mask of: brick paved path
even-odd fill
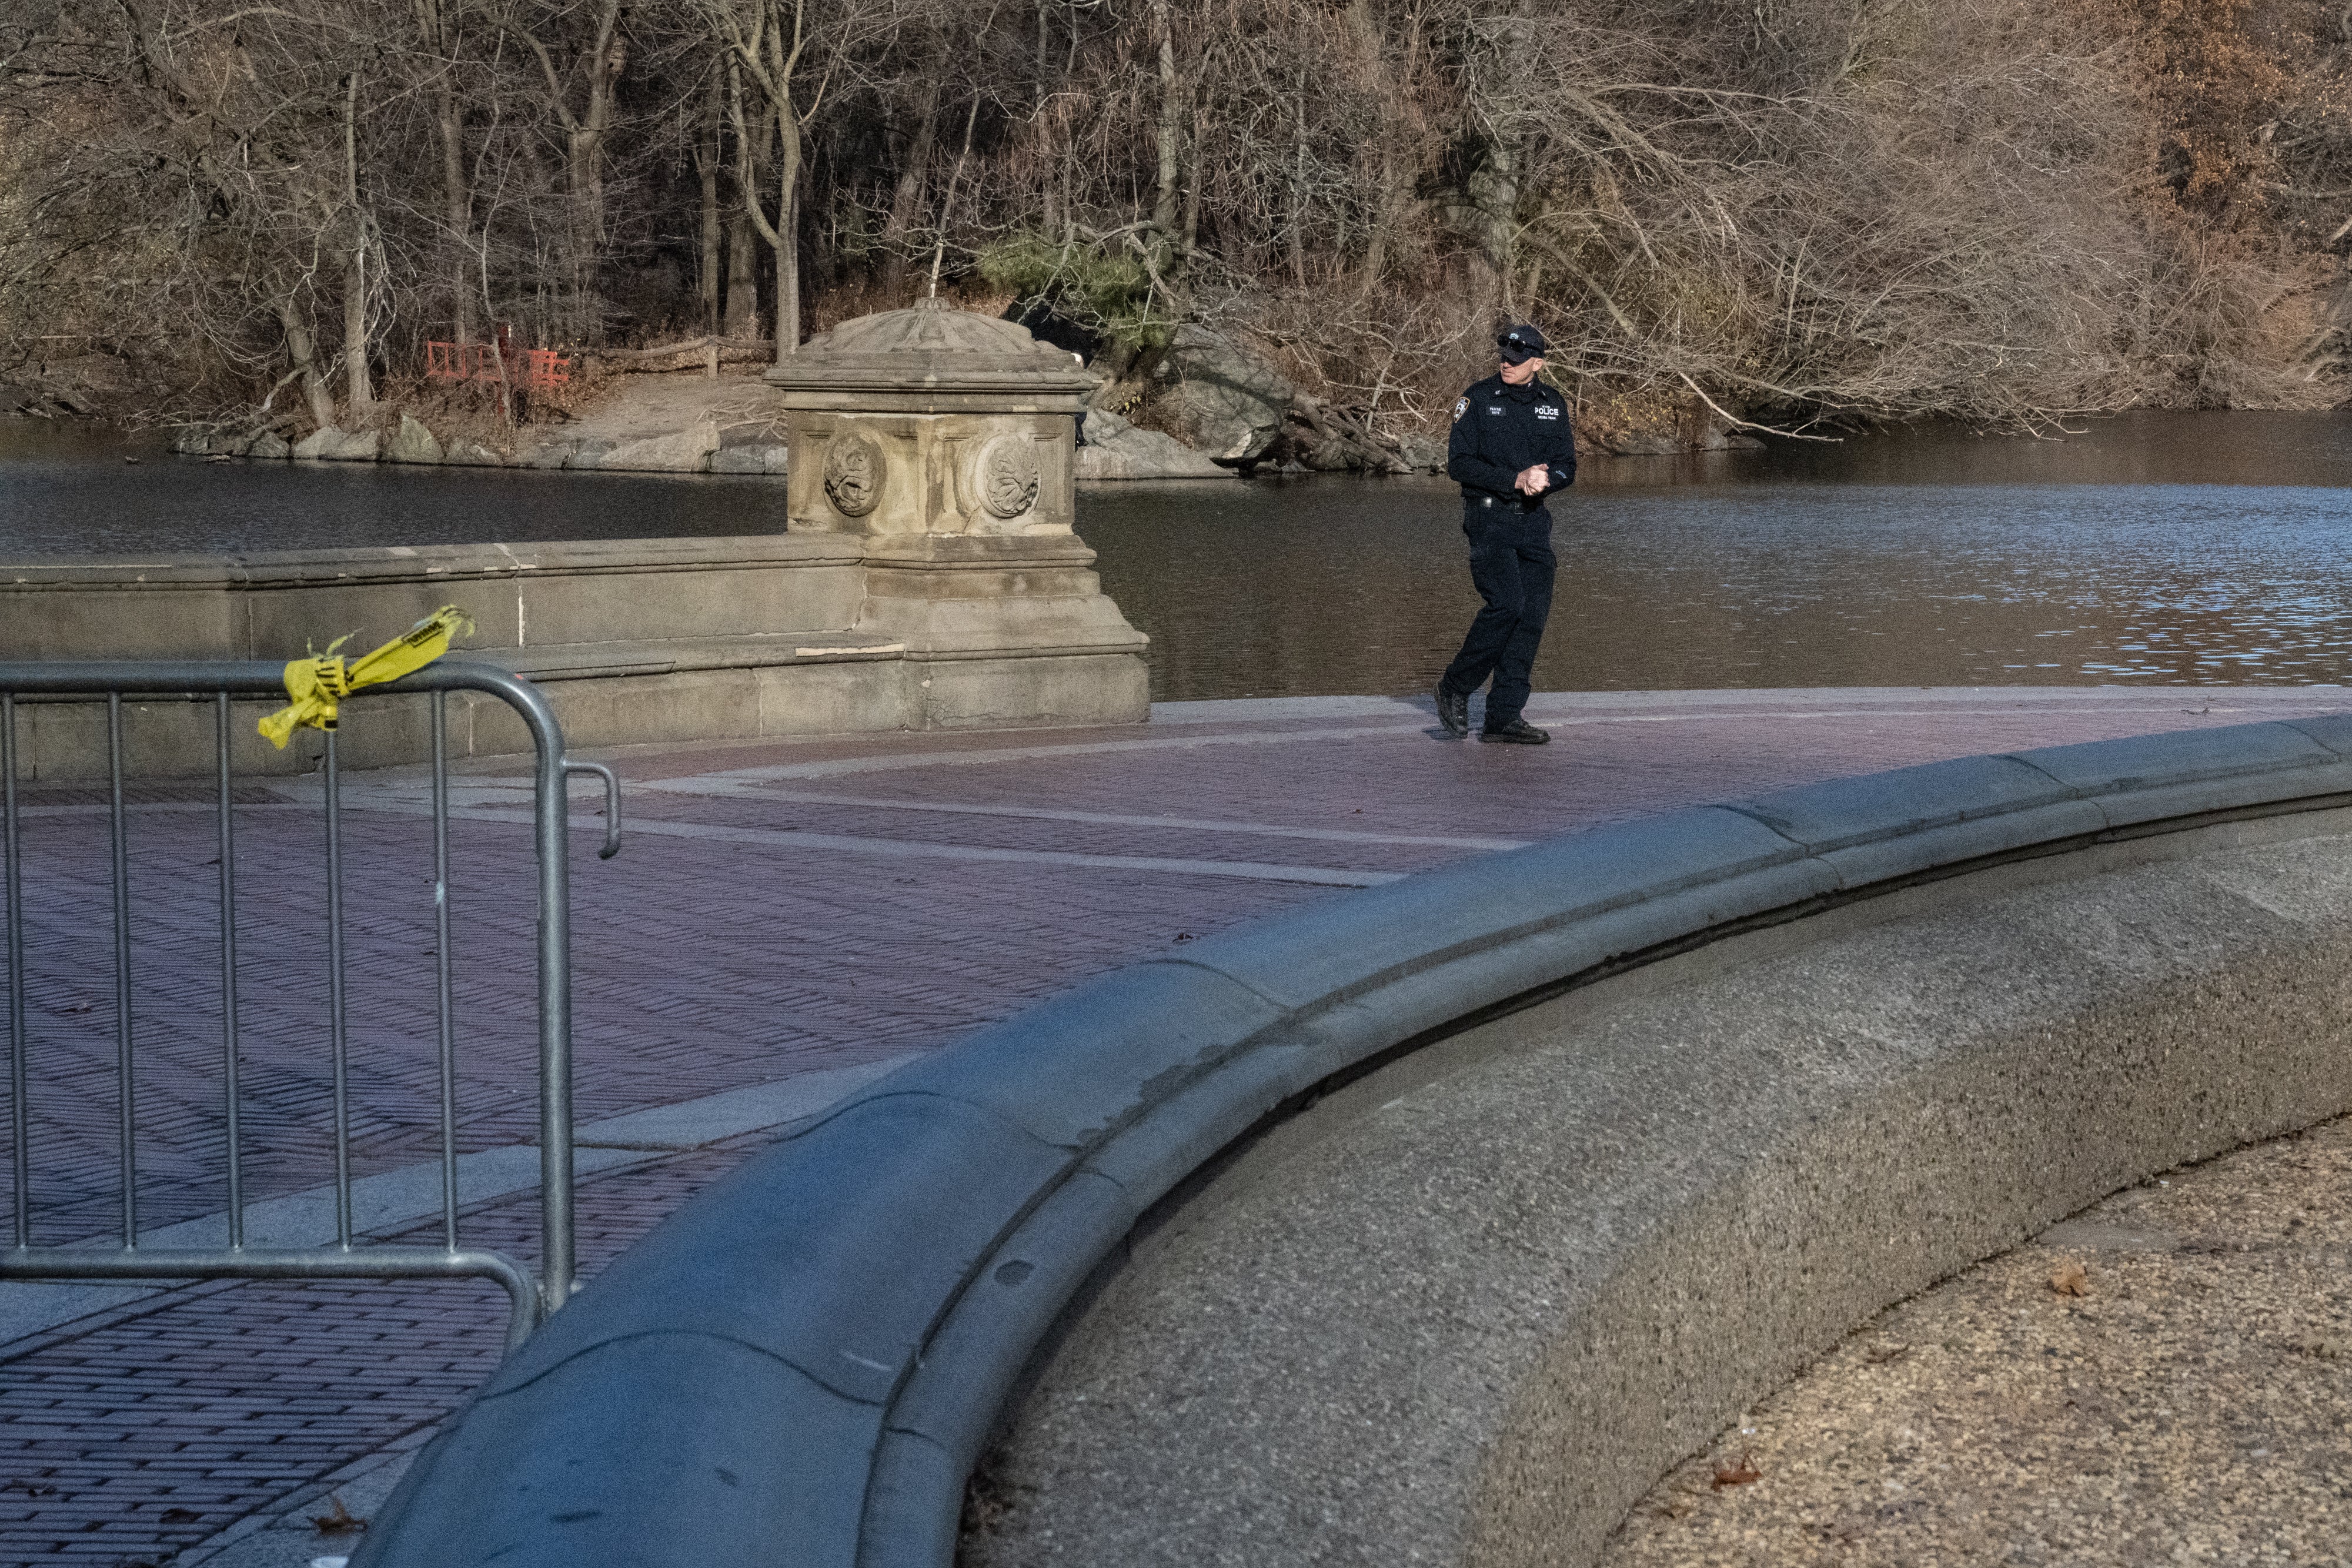
[[[1542,750],[1440,742],[1424,713],[1386,700],[1183,705],[1135,729],[876,737],[625,753],[630,844],[613,862],[593,859],[593,812],[582,810],[574,877],[579,1119],[585,1122],[928,1048],[1166,944],[1498,846],[1679,806],[1944,757],[2336,709],[2346,695],[2330,689],[2016,688],[1980,691],[1614,694],[1537,699],[1559,742]],[[494,1292],[461,1286],[208,1284],[155,1293],[0,1347],[0,1562],[197,1563],[241,1517],[280,1512],[361,1457],[414,1444],[495,1364],[503,1308]],[[37,1236],[47,1241],[110,1233],[116,1227],[114,1041],[103,814],[87,795],[37,793],[26,836]],[[147,789],[133,816],[142,1226],[207,1216],[222,1207],[212,819],[185,794]],[[261,1197],[314,1186],[328,1172],[317,812],[306,788],[251,786],[240,809],[241,997],[250,1188]],[[434,1152],[429,872],[422,779],[396,772],[348,781],[354,1090],[362,1170],[411,1166]],[[463,1148],[529,1142],[533,1124],[528,792],[495,771],[459,780]],[[761,1140],[753,1134],[583,1182],[581,1249],[590,1270]],[[535,1207],[516,1197],[478,1206],[467,1237],[531,1256]],[[19,1303],[54,1287],[0,1287]]]

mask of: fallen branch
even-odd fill
[[[639,363],[691,353],[705,353],[715,347],[724,358],[729,355],[773,355],[774,345],[772,340],[732,339],[714,335],[638,350],[599,349],[580,350],[579,358],[614,361],[627,364]]]
[[[1700,386],[1686,374],[1677,371],[1676,374],[1704,403],[1732,426],[1794,439],[1836,444],[1842,437],[1818,435],[1755,423],[1732,415],[1707,395]]]
[[[1309,426],[1322,442],[1337,444],[1364,467],[1375,471],[1410,471],[1410,467],[1398,452],[1347,412],[1328,404],[1302,391],[1295,391],[1291,413]]]

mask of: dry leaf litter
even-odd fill
[[[1636,1506],[1601,1559],[1602,1568],[1664,1568],[1835,1563],[1843,1568],[1935,1568],[1940,1564],[2352,1564],[2352,1117],[2137,1186],[1880,1315],[1670,1475]]]

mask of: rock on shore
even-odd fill
[[[534,468],[615,472],[782,474],[785,445],[781,412],[771,391],[757,377],[732,375],[713,379],[685,373],[627,376],[614,394],[576,419],[538,435],[536,444],[518,450],[511,462]]]
[[[375,462],[380,456],[380,437],[376,431],[350,432],[331,425],[320,428],[292,445],[291,455],[297,459]]]
[[[1154,372],[1159,405],[1187,444],[1218,464],[1248,466],[1266,458],[1281,436],[1297,394],[1289,382],[1272,366],[1223,336],[1196,324],[1181,325]]]
[[[1074,475],[1079,481],[1233,477],[1234,472],[1163,433],[1138,427],[1121,416],[1106,410],[1089,410],[1083,418]]]
[[[428,428],[404,411],[401,415],[398,429],[385,446],[382,455],[385,461],[436,465],[444,460],[443,445]]]

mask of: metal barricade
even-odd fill
[[[560,724],[532,684],[496,667],[446,659],[405,677],[344,696],[344,716],[363,716],[381,696],[425,695],[429,709],[442,1245],[364,1244],[354,1234],[339,758],[335,730],[326,730],[321,778],[325,824],[327,1042],[331,1061],[335,1243],[328,1248],[248,1247],[240,1121],[236,840],[231,765],[232,701],[284,697],[283,665],[267,663],[0,663],[0,840],[4,839],[10,1105],[14,1180],[13,1246],[0,1253],[0,1280],[85,1281],[479,1278],[496,1281],[509,1294],[509,1347],[520,1343],[575,1289],[567,779],[577,772],[603,779],[607,820],[603,859],[620,848],[619,780],[607,766],[565,758]],[[215,713],[221,1031],[220,1073],[226,1152],[226,1246],[159,1249],[140,1244],[129,855],[124,796],[124,698],[131,695],[209,701]],[[120,1246],[32,1244],[33,1186],[18,738],[21,699],[103,698],[106,709],[121,1212]],[[524,720],[536,747],[533,825],[538,883],[537,997],[541,1259],[538,1278],[511,1255],[459,1245],[456,1024],[451,974],[447,696],[471,691],[500,698]]]

